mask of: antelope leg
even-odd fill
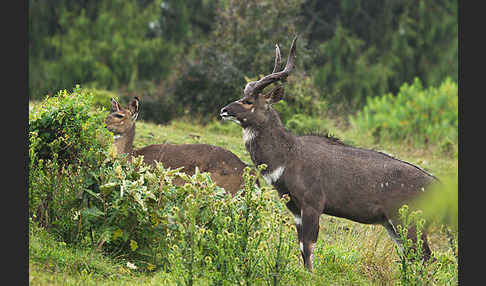
[[[320,212],[315,211],[312,207],[302,209],[302,240],[300,244],[301,251],[304,259],[304,264],[309,271],[312,272],[313,266],[312,262],[314,246],[316,242],[318,237],[319,227],[319,222]]]
[[[294,217],[295,224],[297,232],[297,236],[299,244],[300,245],[298,246],[303,245],[302,228],[302,215],[301,211],[297,206],[294,201],[290,200],[290,201],[286,203],[287,208],[291,211]],[[301,247],[301,252],[303,260],[305,261],[305,258]]]

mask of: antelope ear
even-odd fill
[[[111,111],[113,112],[117,112],[121,110],[122,109],[120,104],[113,98],[111,98]]]
[[[284,90],[283,86],[279,85],[269,92],[264,95],[265,99],[267,104],[272,104],[276,103],[282,99],[284,94]]]
[[[128,108],[130,111],[132,115],[132,119],[135,120],[137,119],[139,111],[139,100],[137,96],[135,96],[131,101],[128,106]]]

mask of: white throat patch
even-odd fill
[[[243,135],[243,139],[245,144],[250,142],[251,141],[256,137],[257,133],[254,129],[247,127],[249,128],[244,128],[242,129]]]
[[[116,140],[122,137],[121,134],[117,134],[113,136],[113,139]]]
[[[295,215],[294,216],[294,220],[296,225],[302,225],[302,220],[301,216]]]
[[[276,168],[271,172],[264,175],[263,176],[263,177],[268,184],[270,185],[277,181],[283,173],[285,169],[285,167],[284,166],[280,166]]]

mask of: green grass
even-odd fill
[[[102,254],[91,249],[69,246],[60,241],[43,229],[30,224],[29,243],[29,280],[31,285],[87,285],[98,285],[101,281],[106,285],[119,285],[118,282],[123,281],[129,281],[134,277],[122,262],[113,260],[103,256]]]
[[[291,254],[294,258],[291,267],[295,276],[288,279],[297,285],[392,285],[398,283],[397,264],[398,257],[392,242],[382,227],[355,223],[348,220],[322,215],[320,223],[319,238],[315,248],[314,259],[314,274],[305,272],[296,241]],[[161,270],[142,273],[129,269],[125,260],[117,258],[109,258],[92,249],[87,249],[63,244],[41,229],[31,227],[29,249],[29,280],[31,285],[176,285],[171,279],[170,275]],[[168,143],[205,143],[220,146],[233,152],[245,162],[251,164],[250,157],[244,146],[241,136],[241,128],[232,122],[216,122],[203,126],[193,122],[178,120],[166,125],[160,125],[141,121],[137,122],[135,149],[149,144]],[[374,143],[372,137],[350,129],[336,127],[330,130],[332,134],[356,146],[382,150],[399,158],[421,166],[441,179],[457,175],[457,155],[445,156],[438,146],[425,149],[416,149],[412,146],[389,143],[378,145]],[[439,226],[432,225],[429,231],[429,240],[432,249],[449,267],[455,263],[446,236],[440,230]],[[457,285],[457,272],[450,271],[450,275],[433,285]],[[205,281],[196,281],[195,285],[205,285]],[[290,212],[284,213],[291,218]]]

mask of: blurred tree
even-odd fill
[[[274,52],[275,44],[278,43],[283,54],[283,63],[285,64],[286,56],[292,40],[298,32],[296,22],[299,17],[299,7],[303,0],[274,1],[257,0],[223,0],[221,6],[217,12],[216,24],[209,40],[210,44],[208,48],[215,49],[230,56],[237,68],[241,70],[246,76],[253,77],[260,74],[265,74],[272,71],[275,54]],[[300,37],[298,44],[299,65],[303,64],[306,58],[306,37]]]
[[[165,0],[161,5],[162,9],[160,17],[156,25],[154,25],[158,30],[159,35],[163,35],[165,39],[179,43],[184,42],[190,45],[207,37],[212,30],[215,16],[215,11],[218,4],[218,1],[198,0]]]
[[[328,1],[306,0],[301,7],[301,19],[299,26],[309,38],[309,46],[313,51],[315,83],[332,103],[349,104],[349,109],[354,110],[362,106],[368,96],[381,95],[385,92],[396,93],[403,82],[410,82],[417,76],[422,79],[426,86],[437,85],[448,76],[457,82],[458,56],[457,1],[451,0],[426,1],[392,0],[358,0]]]
[[[31,0],[29,10],[31,14],[30,19],[29,43],[30,49],[29,64],[30,68],[29,75],[30,96],[34,99],[62,88],[69,88],[78,83],[110,89],[114,89],[125,85],[132,89],[138,80],[158,81],[169,73],[169,68],[176,46],[160,37],[150,35],[152,22],[160,15],[161,1],[138,1],[134,0],[126,1],[117,0],[111,1],[100,1],[88,0],[75,2],[58,0],[50,3]],[[37,23],[41,23],[38,29]]]
[[[186,57],[174,87],[174,94],[183,105],[186,113],[215,117],[218,109],[214,106],[221,106],[239,97],[246,83],[245,78],[255,78],[271,72],[274,66],[275,50],[275,44],[278,43],[282,52],[283,64],[285,64],[292,39],[297,33],[295,23],[302,0],[277,1],[255,0],[222,0],[216,12],[213,29],[206,41],[201,41],[193,45],[193,57]],[[305,47],[305,36],[298,39],[298,66],[302,67],[308,57]],[[304,73],[304,68],[299,70]]]

